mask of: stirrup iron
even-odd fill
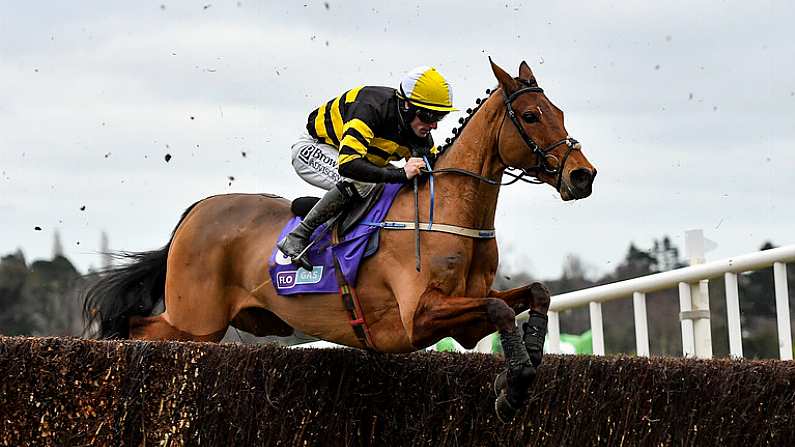
[[[313,272],[313,265],[309,262],[308,257],[309,250],[313,247],[317,240],[312,240],[307,245],[301,252],[296,255],[296,257],[291,257],[291,262],[297,266],[309,272]]]

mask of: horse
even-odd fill
[[[467,349],[495,330],[499,332],[507,367],[495,382],[497,416],[507,423],[525,403],[541,360],[550,292],[539,282],[500,292],[491,288],[499,264],[496,239],[432,231],[422,232],[420,246],[422,255],[419,269],[415,268],[415,232],[380,230],[380,248],[362,262],[356,284],[356,309],[367,331],[365,338],[352,329],[351,313],[338,294],[279,296],[268,275],[268,263],[282,228],[293,217],[290,200],[267,194],[223,194],[202,199],[185,210],[166,245],[159,250],[124,254],[130,262],[103,272],[85,294],[84,309],[88,327],[98,328],[95,335],[101,338],[127,338],[147,340],[220,341],[230,325],[258,336],[288,336],[297,331],[341,345],[387,353],[404,353],[426,348],[449,335]],[[564,202],[589,197],[596,171],[564,126],[564,113],[546,97],[526,61],[520,64],[518,77],[513,77],[489,59],[498,84],[469,114],[439,154],[432,170],[438,199],[433,211],[436,223],[472,229],[493,229],[498,196],[504,172],[522,180],[548,184],[556,190]],[[412,221],[419,212],[419,221],[429,222],[431,181],[422,181],[415,196],[410,188],[401,189],[387,215],[388,220]],[[529,310],[531,324],[522,334],[516,324],[515,315]],[[161,301],[165,306],[161,314],[151,315]]]

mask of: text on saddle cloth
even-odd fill
[[[344,277],[349,284],[355,284],[360,263],[364,259],[370,237],[380,229],[371,225],[356,225],[342,237],[339,244],[332,245],[330,232],[324,223],[312,234],[312,240],[317,240],[309,250],[308,258],[313,267],[311,272],[296,266],[275,246],[269,261],[269,274],[278,294],[283,295],[291,295],[313,293],[335,293],[339,291],[333,259],[337,258]],[[362,218],[362,222],[383,222],[387,213],[402,185],[398,184],[385,184],[380,199]],[[282,230],[277,240],[281,240],[301,222],[302,218],[296,216],[289,221]]]

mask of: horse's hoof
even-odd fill
[[[502,392],[507,390],[507,371],[503,371],[496,376],[493,384],[494,388],[495,396],[499,396],[504,393]]]
[[[498,418],[501,422],[506,424],[511,422],[515,416],[519,409],[514,408],[508,401],[506,393],[501,393],[495,401],[495,411]]]
[[[535,368],[539,367],[542,362],[543,358],[543,352],[541,351],[528,351],[528,354],[532,364]]]

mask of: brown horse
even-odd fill
[[[230,325],[259,336],[292,334],[295,330],[339,344],[393,353],[416,351],[450,335],[468,349],[494,330],[499,331],[508,366],[497,385],[499,418],[507,421],[525,401],[540,360],[550,293],[539,283],[506,291],[490,289],[499,263],[496,241],[440,232],[421,233],[422,270],[415,270],[414,232],[381,230],[379,251],[363,261],[355,287],[369,334],[365,343],[353,332],[348,311],[337,294],[278,296],[268,274],[268,261],[283,226],[293,217],[289,200],[266,194],[229,194],[207,197],[186,210],[166,246],[153,252],[124,254],[134,262],[105,272],[87,293],[84,310],[101,337],[219,341]],[[493,229],[500,180],[507,168],[516,169],[556,188],[564,201],[589,197],[596,172],[563,126],[563,112],[552,104],[537,84],[528,64],[522,62],[516,79],[492,62],[492,69],[500,85],[471,114],[434,164],[436,200],[434,223],[477,229]],[[416,215],[412,188],[404,188],[397,196],[386,220],[412,221]],[[422,183],[419,193],[420,221],[429,222],[429,182]],[[530,309],[534,324],[522,336],[515,324],[515,314]],[[152,317],[153,308],[163,298],[166,311]]]

